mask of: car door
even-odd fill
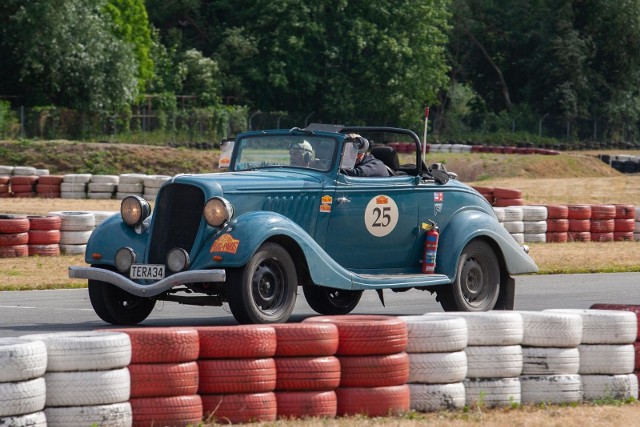
[[[329,222],[326,235],[325,250],[330,256],[344,267],[359,272],[380,273],[382,269],[387,273],[415,272],[420,266],[420,256],[422,243],[418,220],[419,214],[419,203],[415,178],[410,176],[377,178],[369,177],[352,177],[341,175],[337,178],[335,191],[329,207]]]

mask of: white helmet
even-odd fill
[[[302,141],[293,143],[289,146],[289,150],[299,150],[303,151],[303,157],[306,162],[313,160],[314,156],[314,151],[312,145],[308,141],[304,140]]]

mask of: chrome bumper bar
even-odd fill
[[[112,284],[129,293],[141,297],[152,297],[160,294],[176,286],[189,283],[212,282],[224,282],[226,279],[226,273],[224,269],[205,270],[187,271],[174,274],[150,285],[141,285],[115,272],[103,269],[92,267],[83,267],[69,266],[69,277],[72,278],[96,280]]]

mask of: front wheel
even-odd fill
[[[131,294],[111,284],[94,280],[88,280],[88,286],[90,301],[96,313],[103,321],[116,325],[134,325],[140,323],[148,317],[155,305],[155,299],[139,297]]]
[[[318,313],[324,315],[342,315],[350,313],[357,305],[361,297],[363,291],[355,291],[331,288],[310,284],[303,284],[303,291],[307,302],[312,309]]]
[[[437,293],[438,299],[445,311],[489,311],[495,307],[500,293],[500,268],[497,257],[490,245],[485,242],[477,240],[469,243],[463,250],[458,263],[456,278],[452,284],[438,287]]]
[[[243,268],[235,269],[230,271],[230,279],[227,283],[228,293],[228,299],[231,311],[238,322],[246,324],[283,323],[289,319],[295,305],[297,289],[297,276],[295,266],[289,253],[281,246],[275,243],[265,243],[256,252],[251,259]]]

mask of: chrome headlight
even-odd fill
[[[115,259],[115,265],[118,271],[122,273],[125,273],[129,271],[132,264],[135,263],[136,257],[135,252],[130,247],[125,247],[120,249],[116,252]]]
[[[232,204],[225,199],[219,197],[215,197],[209,200],[208,200],[204,207],[203,215],[206,221],[210,226],[217,227],[221,226],[232,218],[234,210]]]
[[[132,195],[124,198],[121,203],[121,215],[125,223],[130,226],[134,227],[139,225],[150,215],[151,209],[149,204],[143,197]]]
[[[175,272],[179,272],[185,270],[189,267],[190,263],[189,256],[185,250],[181,248],[173,248],[168,252],[166,260],[166,264],[169,270]]]

